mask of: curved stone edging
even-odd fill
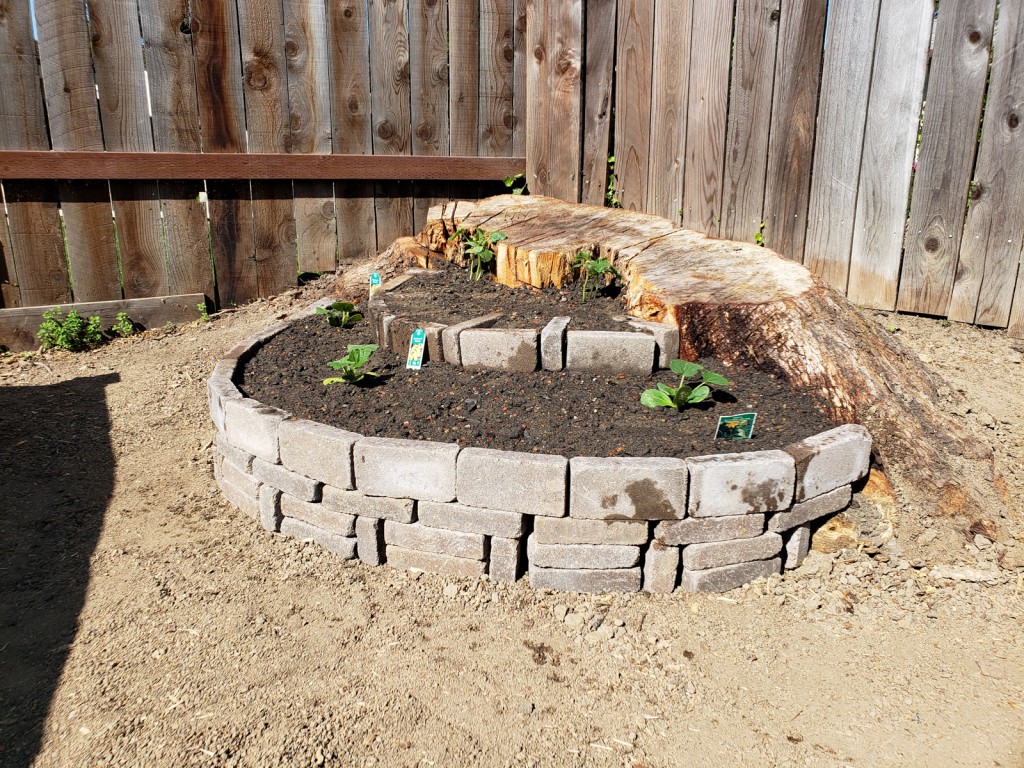
[[[369,437],[300,418],[243,396],[234,383],[235,374],[264,342],[290,325],[287,319],[233,347],[217,364],[208,383],[210,413],[216,428],[215,477],[226,498],[271,531],[315,542],[341,557],[441,573],[513,581],[528,572],[532,587],[584,592],[635,591],[723,591],[800,564],[809,549],[810,523],[844,509],[852,498],[851,484],[867,474],[872,438],[860,425],[843,425],[779,450],[686,458],[575,458],[474,448],[435,442]]]

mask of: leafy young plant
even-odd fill
[[[128,337],[134,334],[136,329],[134,323],[127,313],[121,312],[116,315],[114,324],[112,326],[111,331],[118,336],[124,338]]]
[[[471,280],[478,280],[482,277],[483,265],[493,260],[495,256],[494,245],[499,242],[506,239],[506,235],[502,232],[497,230],[488,234],[481,229],[475,230],[471,235],[464,229],[460,228],[451,236],[451,240],[462,239],[465,254],[469,257],[469,274]]]
[[[527,183],[524,174],[519,173],[512,176],[509,176],[504,179],[504,184],[507,189],[508,187],[513,195],[519,195],[528,194]]]
[[[78,351],[102,341],[101,321],[97,315],[86,319],[81,317],[76,310],[71,310],[66,317],[60,309],[55,307],[45,312],[37,336],[43,349],[57,348],[72,351]]]
[[[681,377],[677,388],[659,382],[656,389],[644,390],[639,401],[649,408],[664,407],[673,407],[680,411],[687,406],[701,403],[709,397],[712,387],[728,387],[731,383],[722,376],[706,369],[698,363],[675,359],[670,364],[670,369]],[[700,381],[695,381],[699,375]]]
[[[621,274],[607,258],[596,259],[590,254],[584,251],[579,251],[571,267],[578,268],[582,271],[584,278],[582,289],[582,304],[587,300],[589,282],[593,280],[597,283],[607,275],[611,275],[611,281],[621,278]],[[595,285],[594,292],[598,291],[599,287]]]
[[[755,233],[754,238],[755,244],[761,247],[765,247],[764,236],[764,230],[766,223],[762,220],[760,223],[758,231]]]
[[[352,303],[340,301],[336,301],[327,307],[317,307],[315,311],[317,315],[323,316],[326,323],[333,327],[348,328],[354,325],[363,318],[363,314],[356,311],[356,306]]]
[[[206,301],[197,304],[196,307],[200,314],[200,321],[206,323],[211,322],[211,316],[208,311]]]
[[[358,345],[347,345],[347,355],[343,358],[327,363],[328,366],[340,372],[340,376],[324,379],[324,385],[329,385],[337,383],[346,383],[355,384],[361,382],[367,377],[375,377],[376,373],[369,371],[360,370],[367,364],[371,357],[378,348],[377,344],[362,344]]]
[[[609,156],[607,160],[608,178],[605,195],[606,207],[617,208],[622,208],[621,202],[616,194],[616,190],[617,178],[615,172],[615,156]]]

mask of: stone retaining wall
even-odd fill
[[[488,575],[492,579],[513,581],[527,574],[533,587],[585,592],[628,591],[723,591],[800,564],[808,549],[811,523],[848,506],[852,484],[868,471],[871,439],[864,427],[847,424],[779,450],[686,458],[574,458],[473,448],[434,442],[371,437],[305,420],[243,396],[234,383],[235,374],[262,343],[288,326],[282,322],[234,347],[216,366],[208,384],[210,412],[216,428],[214,472],[224,496],[269,531],[313,542],[344,558],[460,576]]]

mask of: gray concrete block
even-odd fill
[[[466,448],[459,454],[457,472],[457,497],[459,502],[471,506],[542,516],[561,517],[566,514],[566,485],[568,460],[562,456],[544,455],[477,448]]]
[[[680,587],[686,592],[724,592],[741,586],[759,578],[764,578],[781,572],[781,559],[775,559],[742,563],[704,570],[688,570],[684,569]]]
[[[540,332],[541,363],[543,370],[552,371],[559,371],[565,368],[565,337],[566,329],[570,322],[572,317],[554,317],[549,322]]]
[[[502,370],[513,372],[528,373],[537,370],[539,358],[539,332],[535,329],[511,329],[473,328],[462,331],[459,337],[461,363],[464,368],[478,368]]]
[[[852,490],[850,486],[842,487],[803,502],[795,504],[787,511],[772,515],[768,522],[768,530],[776,532],[786,531],[822,517],[838,512],[847,507],[852,498]]]
[[[216,381],[212,378],[207,382],[208,400],[211,418],[218,433],[224,433],[226,425],[225,403],[231,400],[243,400],[243,396],[232,383],[225,385],[223,381]]]
[[[335,488],[331,486],[324,486],[322,490],[322,505],[336,513],[378,519],[389,519],[405,523],[413,522],[416,518],[415,509],[416,502],[411,499],[367,496],[357,491],[349,491]]]
[[[776,533],[769,532],[753,538],[688,545],[683,550],[683,565],[686,570],[706,570],[734,564],[772,558],[781,552],[783,545],[782,537]]]
[[[457,503],[443,503],[423,501],[418,504],[417,514],[419,522],[426,526],[443,529],[475,533],[502,538],[513,539],[520,538],[525,532],[524,515],[511,512],[473,507]]]
[[[356,521],[357,552],[360,560],[367,565],[377,566],[385,562],[384,520],[365,517],[358,517]]]
[[[671,593],[675,589],[678,579],[680,559],[680,547],[666,546],[655,540],[650,545],[645,554],[643,566],[643,591],[654,593]]]
[[[749,514],[744,515],[704,518],[689,518],[677,521],[666,521],[658,524],[655,529],[655,538],[663,544],[676,546],[756,537],[765,532],[765,514]]]
[[[784,535],[785,543],[783,553],[783,563],[785,569],[794,569],[800,566],[808,554],[811,540],[810,530],[808,526],[801,526]]]
[[[795,472],[793,460],[790,454],[777,450],[695,457],[687,459],[690,475],[689,515],[696,517],[723,516],[757,513],[782,509],[788,506],[792,498]]]
[[[621,458],[575,457],[570,460],[570,486],[569,513],[571,517],[607,520],[658,520],[683,518],[686,514],[688,473],[686,460],[672,458]]]
[[[643,545],[649,541],[649,524],[645,521],[618,521],[564,518],[537,517],[534,522],[534,536],[538,544],[599,544],[622,545]]]
[[[640,590],[642,577],[640,568],[601,570],[586,570],[554,569],[537,567],[531,564],[529,570],[530,586],[535,589],[548,589],[571,592],[596,593],[627,592],[636,592]]]
[[[476,328],[490,328],[502,317],[502,313],[492,313],[455,324],[449,326],[442,331],[441,336],[443,357],[446,362],[453,365],[461,366],[460,335],[464,330]]]
[[[288,494],[303,501],[316,502],[320,501],[322,484],[288,469],[278,464],[272,464],[258,457],[253,460],[253,475],[262,482],[268,483]]]
[[[240,449],[271,463],[276,463],[279,459],[278,425],[291,415],[286,412],[276,408],[264,405],[249,397],[236,400],[224,400],[225,424],[225,435],[230,443]]]
[[[251,473],[254,456],[233,446],[221,432],[215,435],[215,444],[216,448],[221,454],[223,459],[231,463],[239,469],[247,473]]]
[[[518,578],[521,571],[521,551],[522,547],[520,539],[496,537],[491,537],[489,543],[488,574],[492,580],[510,582],[515,582]]]
[[[486,560],[485,536],[479,534],[467,533],[429,527],[421,524],[405,524],[386,519],[384,526],[385,543],[408,549],[474,560]]]
[[[640,548],[636,546],[575,544],[567,545],[550,545],[537,543],[535,536],[531,535],[527,541],[527,555],[530,565],[545,568],[576,569],[613,569],[628,568],[638,565],[640,557]]]
[[[270,532],[277,532],[279,529],[281,518],[280,502],[282,494],[280,490],[272,487],[264,483],[259,490],[259,497],[260,519],[264,529]]]
[[[326,531],[332,534],[344,537],[351,537],[355,535],[355,516],[348,514],[340,513],[322,503],[312,503],[301,500],[287,494],[282,494],[280,502],[280,512],[285,517],[301,521]]]
[[[796,471],[796,500],[801,501],[822,495],[841,486],[851,484],[866,475],[869,469],[872,440],[868,431],[861,425],[847,424],[806,439],[784,449],[794,458]]]
[[[237,507],[248,516],[256,519],[260,518],[259,498],[258,497],[261,482],[250,474],[244,472],[226,461],[220,465],[218,482],[222,493],[227,501]]]
[[[388,565],[405,570],[412,570],[428,572],[447,576],[471,578],[485,573],[486,565],[483,561],[408,549],[393,545],[386,545],[386,561]]]
[[[352,453],[354,444],[361,439],[362,435],[305,419],[288,419],[279,424],[278,431],[281,462],[286,468],[312,479],[342,489],[354,489],[354,479],[352,467]]]
[[[648,375],[652,373],[655,363],[655,340],[653,336],[643,333],[616,331],[576,331],[569,330],[566,334],[566,345],[565,368],[569,370],[580,370],[611,373],[623,373],[637,375]]]
[[[304,541],[312,541],[332,553],[346,559],[352,559],[356,558],[357,540],[353,538],[344,537],[333,534],[298,520],[286,517],[281,520],[280,533],[289,537]]]
[[[460,449],[458,444],[386,438],[364,438],[355,444],[353,454],[356,487],[362,494],[447,502],[456,499],[456,462]]]
[[[657,367],[663,369],[669,368],[671,361],[679,358],[680,346],[680,335],[678,327],[669,324],[630,318],[629,322],[631,326],[649,333],[654,336],[656,344],[656,351]]]
[[[424,362],[444,362],[442,333],[447,326],[442,324],[398,316],[392,321],[389,328],[389,348],[401,355],[407,356],[412,334],[418,328],[424,328],[425,342]]]

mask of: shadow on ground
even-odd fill
[[[105,388],[119,379],[117,374],[76,379],[48,386],[0,387],[0,766],[21,768],[30,764],[38,751],[48,709],[75,637],[89,579],[90,562],[113,488],[114,461]]]

